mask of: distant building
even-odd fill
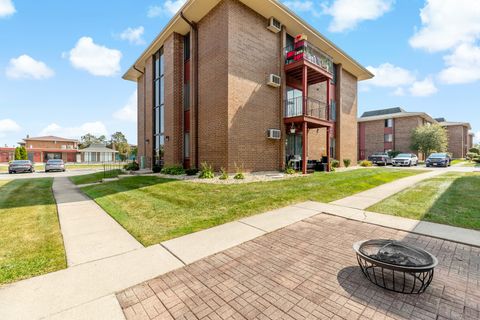
[[[448,121],[444,118],[436,118],[440,125],[446,128],[448,137],[448,150],[452,155],[453,158],[465,158],[468,151],[473,145],[473,133],[470,133],[471,127],[468,122],[452,122]]]
[[[396,107],[394,108],[383,109],[365,112],[358,120],[358,131],[359,160],[366,159],[375,152],[383,152],[394,151],[417,154],[421,160],[425,157],[423,155],[411,149],[411,138],[413,130],[420,126],[429,125],[438,122],[425,112],[408,112],[401,108]]]
[[[81,161],[85,163],[95,163],[112,162],[117,160],[115,155],[119,152],[109,148],[108,148],[103,144],[92,144],[87,148],[78,150],[81,154]]]
[[[28,155],[28,159],[34,162],[45,162],[50,159],[61,159],[67,162],[80,162],[77,158],[79,140],[71,139],[54,136],[31,137],[27,136],[22,142],[18,144],[25,146]]]

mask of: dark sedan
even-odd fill
[[[25,172],[29,172],[31,173],[35,171],[34,166],[31,161],[27,160],[15,160],[10,163],[9,166],[8,170],[10,174],[15,173]]]
[[[374,153],[374,154],[368,157],[368,160],[372,162],[373,164],[382,165],[387,166],[385,165],[392,164],[392,159],[387,152],[378,152],[378,153]]]
[[[426,160],[426,167],[437,166],[447,167],[451,165],[452,158],[446,153],[432,153]]]

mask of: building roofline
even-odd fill
[[[398,113],[390,114],[375,116],[365,117],[361,117],[356,120],[359,122],[367,122],[381,120],[396,118],[402,118],[409,117],[418,116],[433,123],[437,123],[437,121],[432,117],[428,114],[424,112],[401,112],[403,113]]]
[[[285,25],[292,25],[292,31],[306,33],[310,42],[318,47],[333,58],[335,63],[341,63],[347,71],[356,76],[359,81],[373,78],[373,74],[322,34],[293,12],[283,4],[277,0],[238,0],[267,19],[272,15]],[[221,0],[188,0],[172,18],[163,29],[143,52],[135,62],[125,73],[122,78],[126,80],[135,81],[142,75],[138,68],[143,68],[146,59],[160,49],[167,38],[174,32],[185,34],[189,32],[190,26],[181,17],[182,13],[187,16],[190,20],[198,22],[212,10]]]
[[[28,137],[21,139],[24,141],[55,141],[74,142],[80,142],[76,139],[73,139],[65,138],[54,136],[42,136],[40,137]]]
[[[470,130],[472,129],[470,123],[466,122],[456,122],[446,121],[444,122],[440,122],[439,124],[443,126],[462,126],[466,127]]]

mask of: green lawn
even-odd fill
[[[122,173],[122,171],[118,169],[119,170],[111,170],[107,171],[104,173],[103,171],[91,174],[86,175],[74,176],[70,177],[70,179],[74,184],[79,185],[101,182],[103,178],[114,178],[118,176],[118,175]]]
[[[377,168],[334,173],[318,173],[304,177],[291,178],[287,180],[228,185],[200,184],[182,181],[163,179],[156,177],[133,177],[114,182],[85,187],[81,189],[94,200],[143,244],[148,246],[163,241],[248,216],[291,204],[309,200],[328,202],[401,178],[421,173],[423,171]]]
[[[454,165],[459,164],[466,163],[466,160],[462,159],[454,159],[453,161],[452,159],[451,165]]]
[[[367,210],[371,211],[390,214],[398,216],[456,226],[480,230],[480,203],[479,199],[480,189],[480,174],[476,173],[456,173],[452,172],[433,178],[424,181],[373,206]]]
[[[0,181],[0,284],[7,283],[61,269],[66,267],[66,261],[62,238],[59,225],[56,206],[52,192],[53,179],[35,179],[8,181]]]

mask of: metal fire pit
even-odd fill
[[[381,287],[391,291],[407,294],[416,294],[423,293],[430,284],[433,279],[434,269],[438,262],[436,257],[424,250],[399,241],[382,239],[378,240],[369,240],[356,242],[353,247],[357,255],[357,259],[363,273],[371,282]]]

